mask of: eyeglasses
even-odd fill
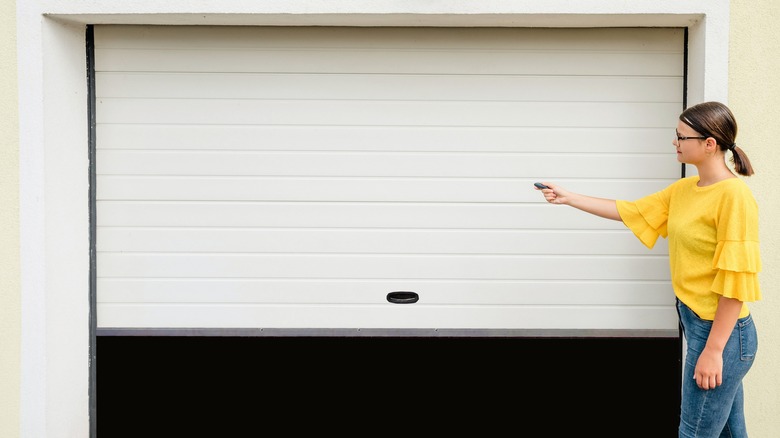
[[[709,137],[699,136],[681,136],[677,133],[675,133],[676,140],[679,142],[680,141],[682,141],[690,139],[705,139]]]

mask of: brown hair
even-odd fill
[[[750,162],[743,150],[736,145],[737,125],[734,115],[727,106],[719,102],[712,101],[698,104],[685,109],[678,118],[703,136],[714,138],[721,151],[732,150],[731,160],[737,173],[746,176],[752,176],[754,172]]]

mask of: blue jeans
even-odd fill
[[[703,390],[698,387],[693,377],[696,364],[700,354],[704,348],[713,322],[701,319],[681,301],[677,300],[677,310],[687,346],[683,372],[679,434],[679,438],[746,438],[747,434],[743,405],[743,389],[742,380],[752,366],[758,344],[757,333],[751,315],[738,319],[723,352],[722,385],[713,389]]]

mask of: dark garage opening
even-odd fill
[[[100,437],[129,436],[305,436],[331,434],[361,436],[384,436],[391,433],[443,435],[572,437],[596,434],[601,437],[676,437],[679,405],[680,341],[676,338],[633,338],[311,337],[98,336],[96,348],[96,425]]]

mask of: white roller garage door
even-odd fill
[[[684,37],[683,29],[563,29],[309,28],[95,26],[96,121],[97,316],[99,330],[135,329],[368,330],[480,330],[492,333],[650,333],[676,336],[677,325],[669,279],[666,241],[647,251],[620,223],[592,217],[571,208],[547,205],[531,184],[546,179],[595,196],[631,199],[656,191],[680,176],[671,138],[683,103]],[[415,292],[415,303],[392,303],[389,292]]]

